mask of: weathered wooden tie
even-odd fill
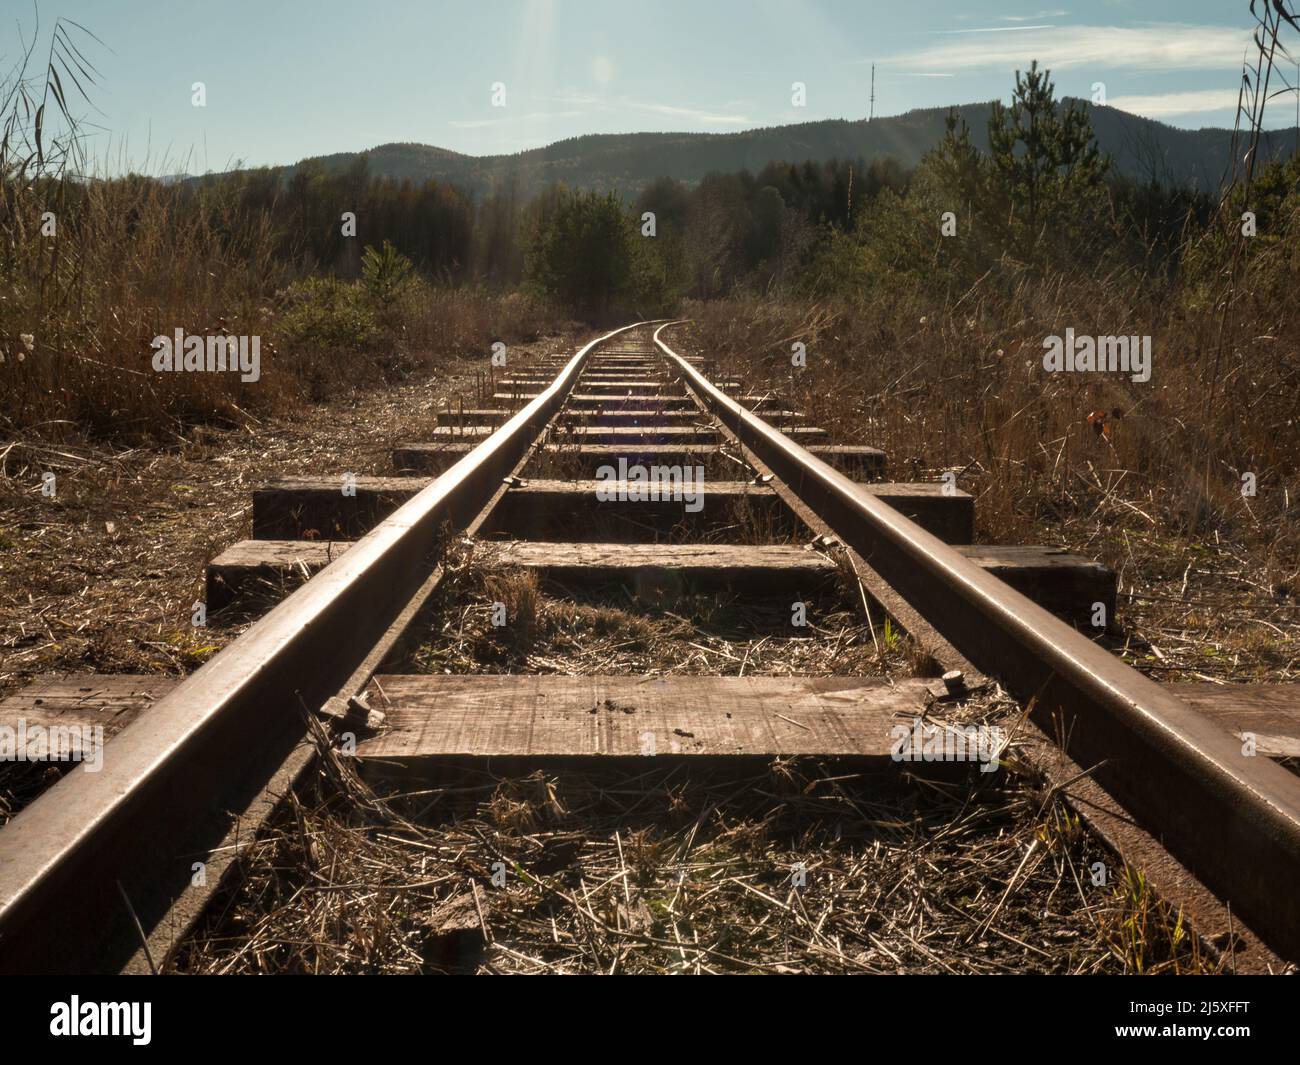
[[[927,699],[943,691],[942,682],[909,678],[895,683],[873,678],[694,677],[511,675],[423,676],[379,676],[369,689],[369,704],[386,715],[383,731],[358,739],[357,755],[364,760],[395,763],[409,769],[443,761],[520,758],[578,760],[808,756],[866,758],[884,767],[895,763],[891,754],[901,744],[894,726],[921,716]]]
[[[553,424],[560,426],[590,425],[595,426],[639,426],[650,432],[669,426],[694,425],[708,428],[711,433],[715,430],[707,416],[693,408],[624,407],[617,403],[609,403],[602,407],[586,409],[564,409],[557,414]],[[443,426],[466,425],[502,425],[516,411],[506,408],[474,408],[440,411],[437,416],[438,424]]]
[[[635,482],[530,480],[506,493],[490,519],[486,530],[523,539],[548,540],[591,540],[603,538],[599,518],[612,519],[629,540],[643,539],[634,532],[639,528],[666,529],[678,524],[698,529],[732,527],[738,523],[750,523],[750,532],[785,539],[803,528],[776,493],[767,487],[736,481],[705,481],[697,497],[660,490],[658,499],[650,497],[650,486]],[[907,484],[877,483],[862,487],[949,543],[972,541],[974,517],[973,497],[966,493],[946,495],[939,484]],[[600,501],[598,491],[612,498]]]
[[[382,675],[369,688],[369,705],[386,716],[380,730],[358,737],[357,755],[365,759],[411,765],[447,759],[558,758],[770,757],[791,755],[864,758],[903,770],[925,768],[925,762],[894,761],[900,742],[899,724],[912,729],[931,696],[942,695],[942,684],[932,679],[749,677],[585,677],[497,675]],[[101,725],[106,744],[178,684],[179,678],[149,675],[51,674],[0,700],[0,726],[26,734],[30,751],[44,753],[36,728],[86,729]],[[1285,758],[1300,756],[1300,684],[1197,684],[1168,684],[1168,690],[1242,740],[1251,739],[1262,757]],[[929,718],[943,718],[941,703],[930,707]]]
[[[579,392],[569,396],[565,408],[571,410],[630,409],[697,409],[696,403],[684,393],[663,392],[621,396],[606,394]],[[498,392],[493,395],[493,401],[509,401],[513,400],[530,401],[538,394],[515,395]]]
[[[511,489],[502,498],[484,526],[485,533],[534,540],[624,540],[630,542],[652,541],[675,530],[690,530],[692,537],[724,533],[742,524],[755,537],[780,540],[795,534],[802,524],[775,491],[743,481],[697,481],[677,491],[634,481],[594,480],[549,480],[533,479]]]
[[[704,465],[708,477],[724,472],[734,477],[744,466],[716,443],[677,444],[642,444],[631,441],[620,444],[599,444],[561,443],[549,444],[535,455],[534,459],[542,468],[536,472],[530,467],[525,474],[553,470],[552,459],[569,459],[575,464],[571,474],[594,476],[598,467],[617,464],[619,457],[625,458],[630,465]],[[440,474],[465,455],[475,445],[467,441],[444,440],[436,442],[399,444],[392,452],[393,469],[400,474]],[[885,469],[887,455],[879,449],[864,445],[826,445],[813,443],[806,446],[811,452],[855,479],[865,480],[879,476]]]
[[[722,588],[751,597],[814,590],[833,577],[837,566],[830,557],[808,548],[788,545],[649,544],[629,553],[626,544],[530,541],[478,542],[475,557],[487,566],[515,566],[534,570],[542,580],[568,589],[619,583],[658,602],[687,591]],[[1077,622],[1087,623],[1097,601],[1106,604],[1108,618],[1114,614],[1116,575],[1108,567],[1060,549],[1038,546],[994,547],[965,544],[958,551],[1046,608]],[[348,549],[350,542],[250,540],[237,543],[214,558],[207,567],[205,601],[212,614],[232,607],[241,612],[263,607],[279,599]]]
[[[748,519],[770,524],[770,531],[794,531],[798,524],[778,496],[769,488],[742,482],[709,481],[676,491],[665,486],[654,499],[649,486],[636,482],[531,480],[508,491],[490,517],[492,530],[523,538],[572,540],[573,522],[588,523],[599,517],[618,517],[632,526],[682,522],[696,525],[726,523]],[[351,480],[303,477],[285,477],[253,492],[253,537],[257,539],[356,539],[431,482],[432,478],[363,476]],[[950,544],[973,540],[973,497],[964,492],[944,493],[940,484],[881,482],[862,487]]]
[[[649,444],[662,443],[714,442],[720,439],[718,429],[702,421],[700,424],[684,425],[608,426],[567,426],[562,423],[555,426],[548,432],[548,442],[557,444],[569,441],[590,444],[618,444],[633,440]],[[828,435],[826,429],[810,426],[795,426],[783,431],[801,443],[820,442]]]

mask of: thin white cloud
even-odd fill
[[[996,33],[1040,30],[1056,28],[1054,24],[1042,24],[1038,25],[1023,25],[991,27],[969,28],[950,30],[930,31],[937,35],[987,33]]]
[[[589,93],[563,88],[549,98],[555,102],[584,106],[591,113],[615,114],[631,111],[668,116],[706,125],[752,125],[751,118],[732,110],[740,101],[732,101],[710,109],[691,108],[650,101],[631,100],[623,97],[600,97]]]
[[[534,96],[534,99],[541,100],[545,103],[574,104],[582,104],[589,108],[591,104],[598,104],[601,99],[592,92],[579,92],[574,88],[564,88],[549,96]]]
[[[1014,22],[1031,22],[1038,19],[1049,18],[1058,18],[1067,16],[1069,11],[1059,9],[1040,11],[1030,15],[1018,16],[1001,16],[999,21]]]
[[[751,121],[744,115],[716,113],[664,104],[631,102],[626,102],[626,106],[649,113],[678,117],[706,124],[725,124],[742,125],[747,124]]]
[[[1026,32],[947,41],[892,57],[888,62],[923,70],[1002,70],[1014,67],[1025,68],[1031,59],[1038,59],[1041,65],[1057,71],[1080,67],[1150,71],[1189,70],[1239,70],[1244,50],[1251,48],[1251,31],[1239,27],[1175,24],[1156,24],[1137,27],[1097,26],[1068,26],[1050,29],[1031,29]]]
[[[1207,89],[1145,95],[1120,95],[1107,100],[1109,106],[1138,115],[1154,118],[1209,112],[1236,110],[1239,92],[1235,89]]]
[[[544,97],[540,99],[570,104],[591,106],[600,102],[601,98],[593,94],[570,89],[561,89],[550,97]]]
[[[996,20],[1002,22],[1033,22],[1041,19],[1066,17],[1070,12],[1063,9],[1055,9],[1051,10],[1043,10],[1027,15],[1012,15],[996,16]],[[982,16],[964,13],[955,16],[958,21],[969,21]]]
[[[449,122],[452,127],[462,129],[476,129],[510,124],[516,122],[542,122],[564,118],[579,117],[587,112],[579,110],[570,110],[555,112],[529,112],[521,114],[514,114],[508,113],[497,118],[474,120],[453,120]]]

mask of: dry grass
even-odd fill
[[[316,770],[237,865],[239,875],[171,966],[181,972],[753,972],[1140,973],[1214,971],[1178,919],[1012,757],[1000,774],[866,774],[859,765],[777,760],[760,769],[548,772],[501,778],[482,770],[445,771],[410,787],[370,784],[320,736]],[[521,296],[415,285],[358,328],[302,343],[300,272],[278,255],[272,214],[245,215],[220,196],[180,211],[177,189],[130,178],[112,182],[6,184],[0,306],[0,489],[11,514],[0,529],[1,692],[50,669],[188,673],[238,634],[238,626],[197,630],[188,623],[205,560],[246,532],[250,489],[268,476],[345,469],[387,473],[390,446],[421,434],[451,390],[448,359],[485,355],[492,340],[526,345],[564,325],[553,311]],[[1100,556],[1120,569],[1127,628],[1120,651],[1167,679],[1295,676],[1300,552],[1290,497],[1299,488],[1294,318],[1253,307],[1220,332],[1215,312],[1114,276],[1069,284],[1033,277],[999,300],[976,288],[939,306],[913,294],[848,310],[739,301],[699,306],[692,341],[753,383],[778,389],[842,441],[884,446],[900,480],[955,470],[976,496],[983,539],[1059,543]],[[901,632],[863,620],[855,588],[843,581],[808,594],[809,627],[792,631],[789,598],[697,593],[667,583],[572,594],[518,573],[486,570],[457,551],[409,665],[431,673],[907,675],[916,663]],[[1039,341],[1068,323],[1080,333],[1151,333],[1159,339],[1153,386],[1041,375]],[[150,339],[177,330],[262,336],[262,379],[151,372]],[[955,723],[1013,724],[1021,710],[993,689],[944,710]],[[0,781],[0,815],[30,799],[49,777],[26,765]],[[790,539],[741,510],[715,536],[735,543]],[[791,377],[787,349],[797,339],[809,345],[809,370]],[[41,211],[56,207],[59,238],[38,237]],[[1260,497],[1244,501],[1237,490],[1245,470],[1258,477]],[[57,498],[39,494],[43,472],[58,474]],[[1097,860],[1112,872],[1107,886],[1091,882]],[[1094,435],[1086,418],[1104,411],[1107,431]],[[506,604],[507,626],[491,623],[495,602]]]
[[[464,548],[448,568],[430,628],[420,638],[411,663],[416,671],[430,673],[524,673],[658,675],[910,676],[907,642],[895,626],[866,623],[857,600],[858,590],[841,581],[795,593],[763,595],[745,591],[694,591],[675,582],[647,582],[630,589],[618,585],[592,589],[541,588],[531,572],[485,568]],[[807,626],[792,626],[792,602],[805,603]],[[493,603],[505,603],[507,625],[493,625]]]
[[[360,779],[354,762],[323,749],[320,773],[245,860],[238,878],[173,965],[181,972],[776,973],[1183,973],[1216,971],[1181,921],[1085,829],[1016,758],[1014,741],[998,775],[877,773],[849,763],[775,760],[760,769],[538,770],[524,777],[450,767],[411,784]],[[607,588],[552,596],[531,573],[484,567],[463,544],[453,554],[426,639],[414,652],[416,667],[436,673],[907,674],[906,647],[890,629],[883,654],[853,608],[852,588],[828,587],[809,634],[791,637],[787,612],[752,597],[644,594]],[[984,689],[934,717],[952,724],[999,724],[1014,736],[1021,709],[995,689]],[[506,605],[507,625],[491,623],[491,603]],[[1092,880],[1098,860],[1108,868],[1107,884]]]
[[[217,904],[172,967],[193,973],[708,973],[1020,973],[1213,972],[1176,920],[1138,892],[1114,857],[1099,849],[1066,811],[1044,801],[1034,782],[1000,774],[1000,789],[981,781],[895,777],[890,785],[835,764],[778,761],[740,775],[664,768],[645,773],[545,773],[499,780],[487,772],[449,772],[415,791],[370,791],[349,763],[327,753],[315,783],[293,798],[273,830],[244,860],[241,879]],[[1100,859],[1113,871],[1110,885],[1093,886],[1090,869]],[[967,713],[986,720],[1008,707],[996,699]]]
[[[1300,498],[1300,393],[1287,381],[1300,354],[1293,320],[1245,322],[1231,357],[1219,366],[1218,403],[1205,408],[1214,355],[1206,316],[1156,309],[1149,299],[1110,289],[1041,284],[1020,290],[1015,321],[993,314],[975,298],[958,307],[931,307],[903,300],[857,309],[735,301],[696,306],[694,326],[676,334],[680,347],[712,355],[720,371],[741,374],[758,390],[774,388],[830,431],[836,442],[862,442],[883,448],[890,457],[889,480],[938,480],[944,471],[956,471],[959,486],[976,496],[977,539],[983,542],[1042,543],[1067,547],[1108,563],[1119,572],[1121,616],[1134,662],[1151,666],[1161,679],[1296,679],[1300,653],[1300,530],[1294,507]],[[1114,332],[1122,321],[1125,330],[1155,334],[1151,383],[1043,372],[1041,338],[1070,324],[1081,334]],[[788,352],[794,340],[807,344],[808,368],[791,371]],[[1256,472],[1258,496],[1242,498],[1240,472]],[[1097,409],[1108,412],[1103,436],[1087,420]]]
[[[272,478],[294,474],[391,473],[390,453],[394,444],[424,437],[447,398],[470,386],[462,375],[443,374],[411,384],[362,394],[347,403],[310,404],[294,414],[245,419],[237,428],[202,427],[174,437],[167,448],[114,449],[85,442],[56,445],[29,437],[0,445],[0,629],[0,691],[12,690],[39,673],[55,671],[152,672],[182,674],[199,665],[240,632],[238,628],[195,629],[189,622],[192,602],[202,597],[204,563],[231,543],[250,536],[251,491]],[[568,338],[555,338],[527,349],[533,354],[569,349]],[[41,495],[41,474],[55,472],[57,493],[52,500]]]
[[[999,773],[1000,780],[866,776],[833,764],[777,762],[748,776],[664,770],[631,779],[625,773],[437,776],[413,792],[384,787],[376,797],[334,753],[323,749],[317,779],[295,795],[173,967],[184,972],[1198,972],[1212,968],[1172,916],[1030,779]],[[420,433],[442,400],[410,387],[367,397],[346,414],[320,407],[320,425],[277,419],[189,437],[175,453],[96,454],[72,448],[60,509],[39,497],[33,472],[55,454],[44,442],[13,449],[11,491],[22,506],[13,574],[36,593],[27,599],[6,589],[5,612],[18,622],[4,683],[59,667],[184,673],[239,630],[194,631],[185,624],[205,557],[244,533],[249,488],[262,476],[339,467],[382,473],[391,444]],[[431,672],[689,673],[719,675],[908,675],[907,642],[896,629],[864,624],[853,589],[842,584],[808,596],[810,629],[791,633],[789,603],[651,587],[570,595],[516,574],[484,570],[467,551],[455,557],[413,666]],[[961,721],[1002,721],[1019,712],[995,692],[984,692],[961,711]],[[93,529],[84,579],[76,579],[66,558]],[[1092,887],[1087,871],[1099,859],[1113,871],[1109,887]],[[506,602],[510,625],[491,625],[491,603]],[[468,387],[462,382],[438,382],[444,393]]]
[[[255,417],[301,409],[311,402],[446,372],[448,360],[464,357],[488,358],[494,341],[526,345],[572,326],[552,308],[519,294],[444,288],[415,280],[389,308],[365,312],[372,325],[355,344],[339,338],[295,341],[292,283],[301,279],[301,268],[281,256],[274,213],[251,213],[220,196],[188,200],[183,189],[142,179],[18,182],[4,178],[1,229],[6,251],[0,258],[0,433],[50,441],[166,442],[196,422],[231,427]],[[261,338],[261,379],[243,383],[235,373],[161,373],[152,369],[152,339],[181,329],[188,334],[254,336]],[[42,213],[49,210],[59,219],[56,236],[42,236]]]

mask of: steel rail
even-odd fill
[[[1023,700],[1034,700],[1036,720],[1158,839],[1280,955],[1300,961],[1300,778],[1264,757],[1245,756],[1242,742],[1146,677],[885,504],[719,390],[661,338],[669,322],[654,331],[655,343],[710,411],[968,659]]]
[[[119,969],[139,945],[139,928],[149,934],[192,880],[195,866],[231,827],[228,811],[241,810],[306,736],[303,710],[319,708],[342,687],[434,568],[445,527],[462,527],[482,509],[563,402],[596,345],[646,323],[635,323],[589,342],[567,362],[552,383],[498,430],[256,623],[127,728],[105,748],[101,771],[71,771],[0,830],[0,972],[100,973]]]

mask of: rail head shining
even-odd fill
[[[1300,778],[1262,756],[1249,756],[1239,739],[883,502],[718,389],[663,340],[669,322],[655,330],[654,342],[713,414],[971,662],[1024,700],[1035,699],[1037,720],[1066,741],[1065,749],[1116,797],[1281,955],[1300,960],[1300,875]]]
[[[96,972],[114,968],[137,937],[124,895],[147,931],[186,887],[203,842],[218,839],[240,798],[266,783],[265,765],[276,765],[303,740],[303,710],[320,706],[344,684],[433,568],[444,527],[466,523],[483,507],[565,399],[594,347],[645,322],[608,332],[580,349],[546,388],[495,432],[257,622],[106,745],[100,772],[71,771],[0,830],[0,971]],[[239,780],[241,766],[259,779]]]

